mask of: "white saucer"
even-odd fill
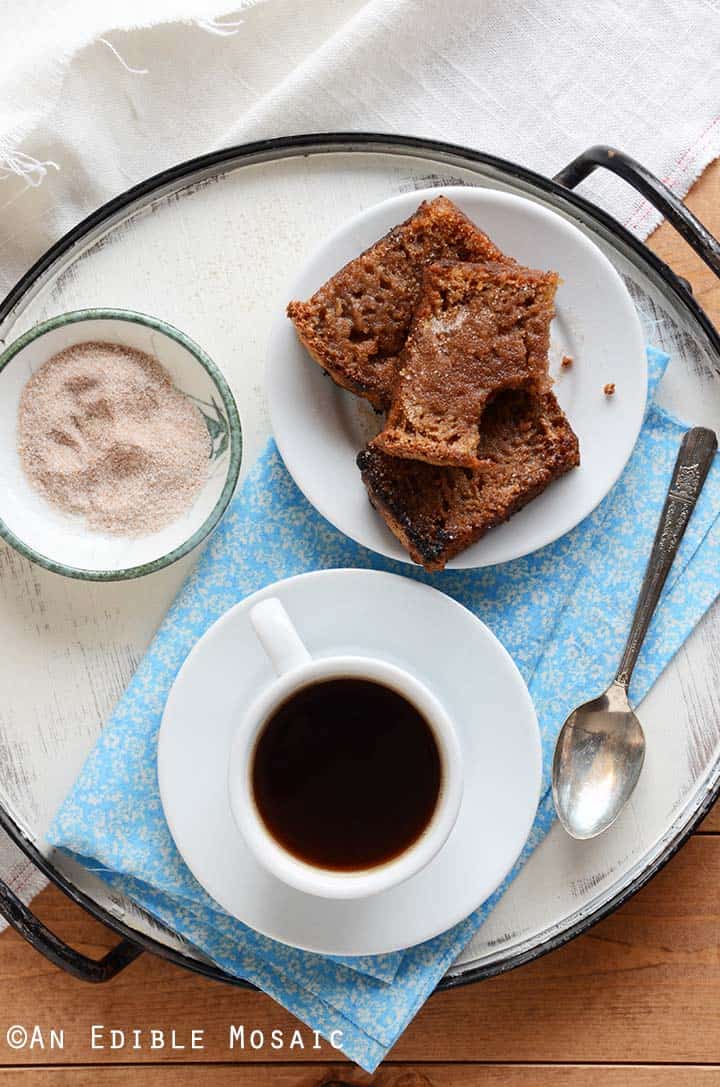
[[[492,633],[466,609],[437,590],[399,576],[371,571],[337,570],[303,574],[266,588],[230,610],[200,639],[182,667],[170,693],[159,734],[158,771],[163,808],[176,845],[197,880],[226,911],[265,935],[306,950],[347,956],[389,952],[427,940],[465,917],[492,893],[515,863],[531,827],[539,798],[541,768],[539,732],[532,702],[516,666]],[[367,899],[343,901],[312,897],[290,888],[265,871],[249,852],[231,815],[226,783],[231,738],[245,706],[274,675],[247,618],[251,605],[271,594],[280,598],[312,655],[357,654],[379,657],[414,672],[442,701],[458,729],[464,756],[465,789],[459,818],[442,852],[421,872],[398,887]],[[398,788],[412,788],[411,781],[398,781]]]
[[[449,563],[449,568],[483,567],[519,557],[548,544],[574,527],[596,507],[618,478],[633,449],[643,419],[647,390],[647,365],[640,323],[631,299],[618,273],[593,242],[568,221],[540,204],[506,193],[467,186],[411,192],[376,205],[349,222],[319,247],[287,292],[287,298],[307,299],[328,277],[415,210],[421,201],[444,192],[506,252],[528,266],[558,271],[561,277],[551,338],[551,372],[557,376],[555,392],[580,440],[582,466],[561,479],[506,524],[496,528]],[[273,432],[286,466],[307,498],[327,520],[359,543],[391,558],[409,562],[409,557],[370,505],[355,462],[357,453],[380,428],[381,422],[367,403],[335,385],[308,356],[280,306],[270,340],[266,383]],[[572,368],[560,370],[562,355],[575,359]],[[604,395],[605,384],[616,383],[615,396]]]

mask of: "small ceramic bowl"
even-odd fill
[[[38,325],[12,343],[0,356],[0,536],[27,558],[58,574],[87,580],[110,581],[137,577],[166,567],[199,545],[217,524],[231,498],[238,477],[242,453],[242,433],[237,408],[229,386],[216,365],[192,340],[170,325],[155,318],[128,310],[90,309],[68,312]],[[210,463],[207,480],[189,510],[157,532],[137,537],[113,535],[90,529],[82,517],[64,512],[47,501],[29,482],[23,470],[17,450],[17,412],[22,389],[32,374],[54,354],[76,343],[98,341],[126,345],[154,356],[169,373],[176,387],[195,403],[205,419],[210,436]]]

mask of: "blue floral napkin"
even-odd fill
[[[372,1072],[549,830],[554,815],[548,785],[553,742],[568,711],[609,683],[620,653],[684,427],[651,403],[636,449],[618,485],[592,515],[562,539],[534,554],[499,567],[434,575],[376,556],[345,538],[312,509],[289,477],[273,443],[268,445],[171,609],[51,828],[49,841],[78,858],[115,889],[127,895],[183,935],[226,971],[251,981],[326,1037],[332,1036],[348,1056]],[[190,648],[211,624],[236,602],[270,582],[309,570],[350,566],[394,571],[434,585],[466,605],[496,632],[520,667],[538,710],[544,753],[544,790],[537,817],[523,854],[502,887],[471,916],[441,936],[402,953],[359,959],[338,959],[301,952],[261,936],[224,913],[194,880],[177,852],[163,816],[156,778],[157,732],[168,691]],[[631,693],[636,703],[647,691],[720,590],[720,466],[716,460],[685,537],[636,670]],[[665,368],[667,357],[649,348],[652,394]]]

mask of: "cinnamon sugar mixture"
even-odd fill
[[[71,346],[50,358],[28,381],[21,394],[18,417],[18,451],[28,479],[49,501],[69,512],[83,514],[90,527],[114,534],[136,536],[156,531],[179,516],[193,503],[208,474],[211,438],[199,409],[175,387],[165,369],[150,355],[122,345],[88,342]]]

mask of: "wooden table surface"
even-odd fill
[[[11,930],[0,936],[0,1080],[3,1085],[114,1085],[298,1087],[314,1087],[334,1080],[387,1087],[506,1085],[510,1087],[564,1087],[601,1082],[605,1087],[699,1087],[720,1082],[720,812],[718,808],[668,866],[628,904],[571,944],[509,974],[432,998],[417,1016],[374,1078],[359,1072],[325,1044],[314,1050],[315,1038],[300,1024],[265,996],[210,982],[145,954],[111,983],[93,988],[52,968]],[[99,957],[117,941],[113,934],[84,914],[56,889],[50,887],[35,900],[36,911],[48,925],[85,954]],[[715,322],[720,324],[720,284],[666,223],[651,237],[650,246],[692,283],[697,297]],[[720,160],[707,170],[686,201],[714,233],[720,236]],[[28,1030],[29,1045],[14,1051],[7,1042],[7,1029],[16,1024]],[[248,1049],[229,1048],[230,1028],[244,1025]],[[264,1031],[266,1045],[256,1052],[248,1048],[251,1030]],[[126,1047],[110,1050],[110,1029],[126,1032]],[[283,1031],[284,1049],[274,1051],[269,1044],[271,1030]],[[203,1031],[203,1050],[191,1050],[191,1030]],[[163,1032],[164,1047],[153,1049],[150,1029]],[[51,1028],[63,1032],[63,1048],[52,1047]],[[95,1038],[106,1048],[91,1048],[92,1025],[104,1028]],[[142,1030],[141,1048],[132,1050],[132,1029]]]

